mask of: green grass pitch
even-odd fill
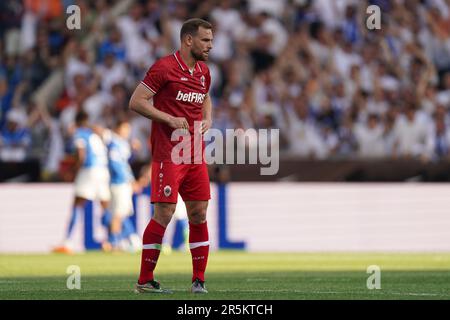
[[[207,272],[207,287],[210,293],[206,295],[193,295],[189,293],[191,272],[191,261],[189,252],[175,252],[169,255],[161,255],[155,274],[163,286],[173,290],[172,295],[150,294],[135,294],[132,289],[137,277],[140,261],[140,254],[90,252],[85,254],[67,255],[50,254],[46,255],[0,255],[0,299],[208,299],[222,300],[227,299],[256,299],[260,300],[273,299],[450,299],[450,253],[442,254],[430,254],[334,253],[253,253],[230,251],[218,251],[210,254]],[[81,271],[81,290],[68,290],[66,284],[68,276],[66,272],[68,265],[78,265]],[[378,265],[381,270],[381,289],[367,290],[366,283],[369,276],[366,272],[369,265]]]

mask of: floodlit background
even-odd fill
[[[310,258],[295,260],[295,253],[363,252],[431,254],[411,259],[411,267],[450,269],[450,137],[450,0],[218,0],[214,1],[102,0],[1,0],[0,6],[0,253],[49,253],[63,238],[73,198],[74,160],[71,143],[75,113],[82,108],[88,113],[91,122],[110,128],[121,115],[129,115],[132,126],[132,138],[140,141],[142,147],[132,158],[131,164],[136,175],[150,160],[150,121],[127,109],[131,93],[155,60],[178,50],[181,25],[188,18],[201,17],[214,25],[214,46],[208,62],[212,77],[213,127],[219,129],[279,129],[279,141],[271,141],[280,151],[279,172],[271,176],[261,176],[260,169],[263,165],[210,165],[212,196],[208,213],[212,250],[236,249],[254,264],[251,253],[279,252],[291,253],[294,265],[288,263],[289,254],[280,256],[278,260],[295,269],[295,263],[303,264]],[[100,222],[102,210],[94,203],[89,205],[76,230],[76,251],[99,249],[107,234]],[[133,222],[141,235],[151,215],[148,188],[134,196],[135,213]],[[65,11],[71,4],[80,7],[81,29],[69,30],[66,23],[73,13]],[[178,226],[172,224],[166,236],[175,249],[183,250]],[[14,263],[8,268],[7,255],[0,255],[7,275],[14,276]],[[366,11],[369,5],[378,5],[381,15],[377,17]],[[381,28],[369,30],[367,19],[378,19]],[[259,142],[249,137],[244,146],[253,151]],[[363,275],[371,259],[366,256],[361,264]],[[321,258],[310,268],[327,265],[326,258]],[[344,268],[335,255],[333,267]],[[395,269],[395,259],[385,258],[389,265]]]

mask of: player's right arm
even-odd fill
[[[132,95],[129,104],[129,108],[145,117],[154,121],[164,123],[175,129],[181,128],[182,129],[189,129],[189,125],[187,121],[184,117],[175,117],[157,109],[150,101],[153,98],[154,94],[153,92],[141,83],[140,83],[135,90]]]

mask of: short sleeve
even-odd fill
[[[86,148],[86,142],[84,138],[79,134],[75,134],[73,141],[74,145],[77,149],[82,149]]]
[[[167,80],[167,71],[166,69],[160,60],[154,64],[150,67],[141,83],[144,85],[154,93],[156,94],[165,84]]]
[[[101,136],[102,139],[105,144],[108,145],[112,142],[112,134],[111,130],[107,129],[104,129]]]
[[[84,149],[86,147],[86,143],[84,139],[80,138],[76,139],[75,138],[74,144],[76,147],[76,148],[80,149]]]

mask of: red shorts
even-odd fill
[[[175,164],[171,162],[162,162],[152,161],[151,192],[151,203],[160,202],[177,203],[178,193],[179,193],[184,201],[206,201],[210,199],[210,184],[208,170],[206,163],[200,164]]]

